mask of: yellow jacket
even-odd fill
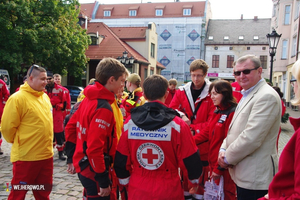
[[[115,100],[111,105],[115,119],[116,123],[116,130],[118,141],[119,141],[122,131],[123,125],[123,116],[121,111],[117,104],[117,100]]]
[[[21,86],[19,91],[10,96],[4,108],[1,125],[2,133],[6,141],[10,143],[13,143],[11,151],[11,162],[22,161],[35,161],[48,159],[53,157],[53,127],[52,108],[49,97],[43,92],[34,91],[25,81],[25,84]]]

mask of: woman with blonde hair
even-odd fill
[[[269,200],[282,199],[300,199],[300,138],[300,118],[294,118],[290,117],[290,123],[294,126],[295,132],[289,141],[284,148],[279,159],[278,172],[274,177],[272,181],[269,186],[268,194],[264,197],[259,200],[271,199]],[[295,62],[292,68],[292,73],[295,78],[291,80],[291,84],[294,86],[295,98],[291,101],[294,106],[300,106],[300,60]]]

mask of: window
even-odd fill
[[[250,47],[247,47],[247,50],[250,50]]]
[[[144,68],[144,80],[147,78],[148,74],[148,69],[146,68]]]
[[[299,17],[300,5],[300,0],[297,0],[296,2],[294,16],[294,20],[295,20]]]
[[[253,40],[258,40],[259,38],[259,36],[255,36],[254,35]]]
[[[218,47],[214,47],[215,50],[218,50]]]
[[[286,5],[285,8],[284,24],[285,25],[291,24],[290,23],[290,5]]]
[[[229,36],[224,36],[224,40],[229,40]]]
[[[219,68],[219,55],[213,55],[212,60],[212,68]]]
[[[282,43],[282,52],[281,59],[287,59],[287,55],[288,45],[288,41],[287,40],[283,40]]]
[[[229,47],[229,50],[233,50],[233,47]]]
[[[151,57],[154,58],[155,56],[155,44],[151,43]]]
[[[209,40],[213,40],[213,36],[209,36],[208,40],[209,38]]]
[[[244,40],[244,36],[239,36],[238,39],[240,40]]]
[[[263,69],[267,69],[267,56],[265,55],[261,55],[263,56],[260,56],[261,65]]]
[[[234,56],[235,55],[227,55],[227,68],[233,68]]]
[[[262,47],[262,50],[266,50],[266,47]]]
[[[95,36],[90,36],[92,44],[91,42],[91,45],[97,45],[97,37]]]
[[[156,9],[156,16],[163,16],[163,10],[161,9]]]
[[[137,11],[135,10],[129,10],[129,16],[136,16],[137,15]]]
[[[292,56],[295,56],[296,54],[296,50],[297,42],[296,38],[298,37],[294,36],[293,38],[292,49]]]
[[[107,17],[111,16],[111,11],[110,10],[106,10],[105,12],[104,10],[104,17]]]
[[[184,16],[189,15],[191,15],[191,9],[183,9],[183,14]]]

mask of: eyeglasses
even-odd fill
[[[254,70],[258,69],[260,67],[255,67],[257,68],[250,69],[246,69],[242,71],[235,71],[233,72],[234,76],[240,76],[241,74],[242,73],[246,75],[246,74],[250,74],[251,71]]]
[[[30,76],[34,68],[39,68],[39,66],[34,64],[35,65],[32,65],[29,72],[28,77]]]
[[[294,87],[296,83],[296,79],[291,79],[290,82],[290,84]]]

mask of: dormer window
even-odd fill
[[[111,15],[111,13],[113,9],[113,7],[104,7],[103,10],[104,10],[103,13],[104,17],[110,17]]]
[[[91,40],[91,45],[97,45],[97,37],[95,36],[90,36]]]
[[[109,10],[105,10],[104,13],[104,17],[110,17],[111,15],[111,11]]]
[[[238,39],[240,40],[244,40],[244,36],[239,36]]]
[[[163,16],[163,10],[161,9],[156,9],[156,16]]]
[[[224,36],[224,40],[229,40],[229,36]]]
[[[137,15],[137,11],[135,10],[129,10],[129,16],[136,16]]]
[[[259,37],[258,36],[254,36],[253,39],[254,40],[259,40]]]
[[[213,40],[213,36],[209,36],[208,40],[209,38],[209,40]]]
[[[189,8],[185,8],[187,9],[183,9],[183,14],[184,16],[188,16],[191,15],[191,9]]]

